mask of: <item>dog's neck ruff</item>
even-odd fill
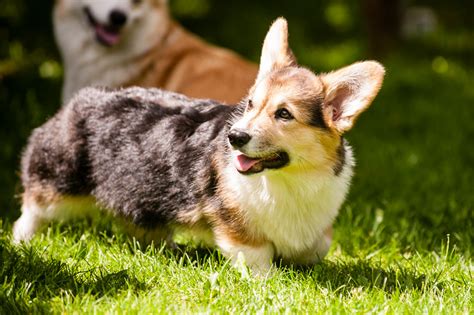
[[[285,168],[274,170],[266,170],[261,173],[248,176],[240,174],[233,165],[229,165],[226,169],[223,177],[225,185],[240,206],[245,218],[249,231],[255,231],[255,237],[272,243],[278,255],[284,258],[291,258],[312,249],[324,236],[324,230],[332,224],[347,193],[352,175],[353,161],[351,148],[346,146],[345,163],[341,172],[336,176],[332,170],[324,171],[311,171],[305,170],[298,173],[285,172]]]

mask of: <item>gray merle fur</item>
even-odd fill
[[[233,115],[237,115],[242,111],[240,106],[225,106],[209,100],[193,100],[178,94],[154,89],[131,88],[117,91],[91,88],[83,90],[66,106],[44,125],[36,129],[30,139],[22,161],[22,179],[25,190],[36,182],[53,187],[62,195],[93,195],[102,206],[131,219],[136,225],[152,228],[174,222],[177,214],[193,210],[203,196],[212,196],[217,184],[216,170],[211,166],[211,161],[219,147],[227,147],[226,123]]]

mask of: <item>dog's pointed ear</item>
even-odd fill
[[[323,115],[325,120],[329,127],[334,128],[337,132],[341,134],[351,129],[356,119],[371,103],[377,94],[381,87],[385,72],[384,67],[377,62],[373,61],[366,61],[353,64],[336,71],[321,76],[326,91],[323,106]]]
[[[259,71],[257,77],[257,82],[270,73],[274,69],[282,68],[287,66],[296,65],[296,60],[288,44],[288,25],[286,19],[281,17],[274,21],[266,35],[263,45],[260,61]]]

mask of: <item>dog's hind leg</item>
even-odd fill
[[[35,204],[36,205],[22,205],[22,214],[18,220],[14,223],[13,230],[13,239],[15,243],[19,243],[22,241],[28,241],[32,238],[34,234],[44,226],[47,221],[42,216],[37,214],[43,211],[39,206]]]
[[[23,195],[22,214],[18,220],[14,223],[13,230],[13,239],[16,244],[22,241],[28,241],[43,227],[52,221],[65,221],[86,216],[90,213],[91,205],[95,203],[92,197],[72,196],[67,196],[57,193],[54,189],[43,187],[35,188],[37,189],[26,190]]]

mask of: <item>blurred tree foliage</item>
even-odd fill
[[[340,0],[325,1],[249,0],[229,1],[207,0],[170,0],[173,15],[186,27],[213,43],[233,49],[250,59],[258,61],[262,40],[272,20],[279,16],[284,16],[289,20],[291,45],[302,64],[308,65],[318,71],[325,71],[369,56],[370,38],[368,29],[372,24],[367,22],[377,11],[372,12],[358,1]],[[58,109],[62,72],[60,58],[54,42],[51,19],[51,11],[54,1],[22,0],[0,0],[0,188],[0,214],[8,216],[17,216],[18,202],[12,197],[21,192],[18,181],[19,158],[28,136],[33,128],[39,125]],[[412,39],[401,40],[397,35],[396,42],[391,44],[389,54],[419,57],[433,59],[433,67],[441,71],[447,67],[446,57],[455,58],[464,64],[473,64],[474,1],[458,1],[396,0],[402,9],[412,5],[427,6],[433,9],[439,19],[436,32]]]

